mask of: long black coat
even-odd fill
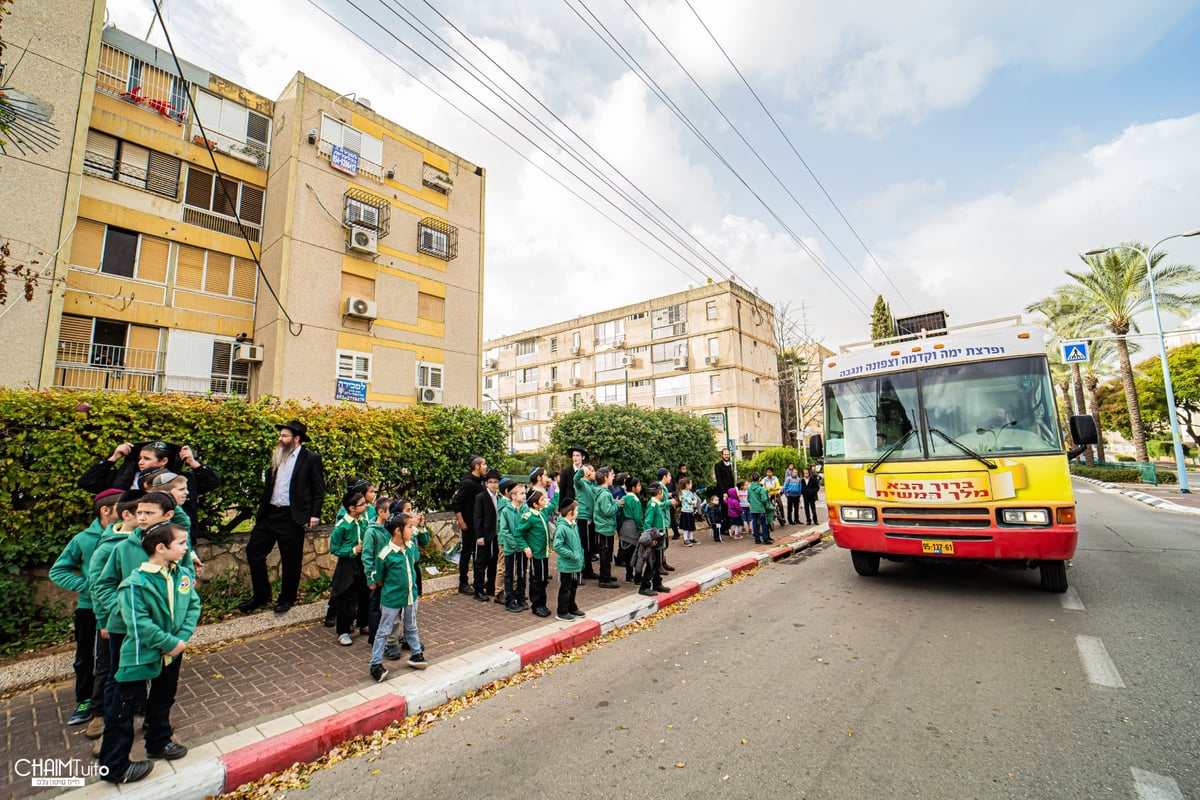
[[[141,449],[150,443],[136,443],[130,455],[118,462],[112,462],[103,457],[95,463],[78,479],[78,487],[96,494],[114,487],[123,491],[133,488],[133,483],[139,472],[137,462]],[[179,457],[180,444],[167,443],[168,454],[167,469],[187,478],[189,498],[182,507],[192,521],[194,534],[200,530],[197,525],[198,498],[205,493],[219,487],[223,481],[217,472],[203,464],[195,470],[186,469]]]
[[[301,446],[293,472],[289,488],[290,510],[293,521],[302,526],[307,526],[311,518],[320,518],[326,487],[321,456],[314,451]],[[269,509],[275,483],[275,470],[267,469],[264,483],[264,490],[259,507],[259,514],[265,513]]]

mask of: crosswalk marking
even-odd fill
[[[1070,586],[1067,591],[1060,595],[1061,603],[1064,609],[1079,611],[1086,611],[1085,607],[1075,588]]]
[[[1101,639],[1097,637],[1078,635],[1076,639],[1079,652],[1090,682],[1096,685],[1112,688],[1127,688],[1109,655]]]

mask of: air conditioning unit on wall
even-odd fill
[[[622,357],[621,362],[622,367],[632,367],[636,366],[636,358],[633,356],[627,355]]]
[[[344,312],[345,316],[353,317],[362,319],[373,320],[377,318],[377,304],[373,301],[363,298],[350,296],[345,299]]]
[[[348,246],[350,250],[373,255],[378,253],[378,234],[376,231],[354,226],[351,226],[349,230],[349,237]]]
[[[265,347],[261,345],[255,345],[247,343],[239,343],[235,345],[234,357],[234,361],[240,363],[263,363],[265,352]]]
[[[751,433],[744,433],[741,438],[743,443],[749,443],[751,440]]]
[[[438,388],[425,387],[418,389],[418,398],[419,402],[427,404],[441,404],[443,390]]]
[[[675,369],[687,369],[688,365],[688,360],[687,356],[676,356],[673,360],[673,365]]]
[[[705,364],[708,365],[713,366],[717,365],[719,361],[719,357],[714,355],[705,357]]]

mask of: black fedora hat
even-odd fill
[[[589,457],[588,451],[583,447],[577,445],[569,447],[567,451],[567,455],[570,456],[575,452],[579,452],[585,459]]]
[[[289,430],[299,438],[303,442],[309,441],[305,424],[297,420],[293,420],[277,427],[281,431],[285,429]]]

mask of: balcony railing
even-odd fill
[[[171,375],[165,370],[166,354],[162,351],[75,342],[59,342],[56,357],[54,383],[56,387],[72,389],[99,389],[113,391],[148,393],[175,392],[202,395],[212,394],[245,396],[249,393],[248,378],[220,376],[208,377]]]
[[[243,235],[236,219],[209,211],[185,205],[183,212],[183,222],[221,233],[240,238]],[[254,242],[259,242],[261,238],[261,227],[242,219],[242,225],[246,231],[247,237]]]
[[[675,395],[655,396],[654,400],[655,408],[662,408],[685,407],[690,405],[690,394]]]

